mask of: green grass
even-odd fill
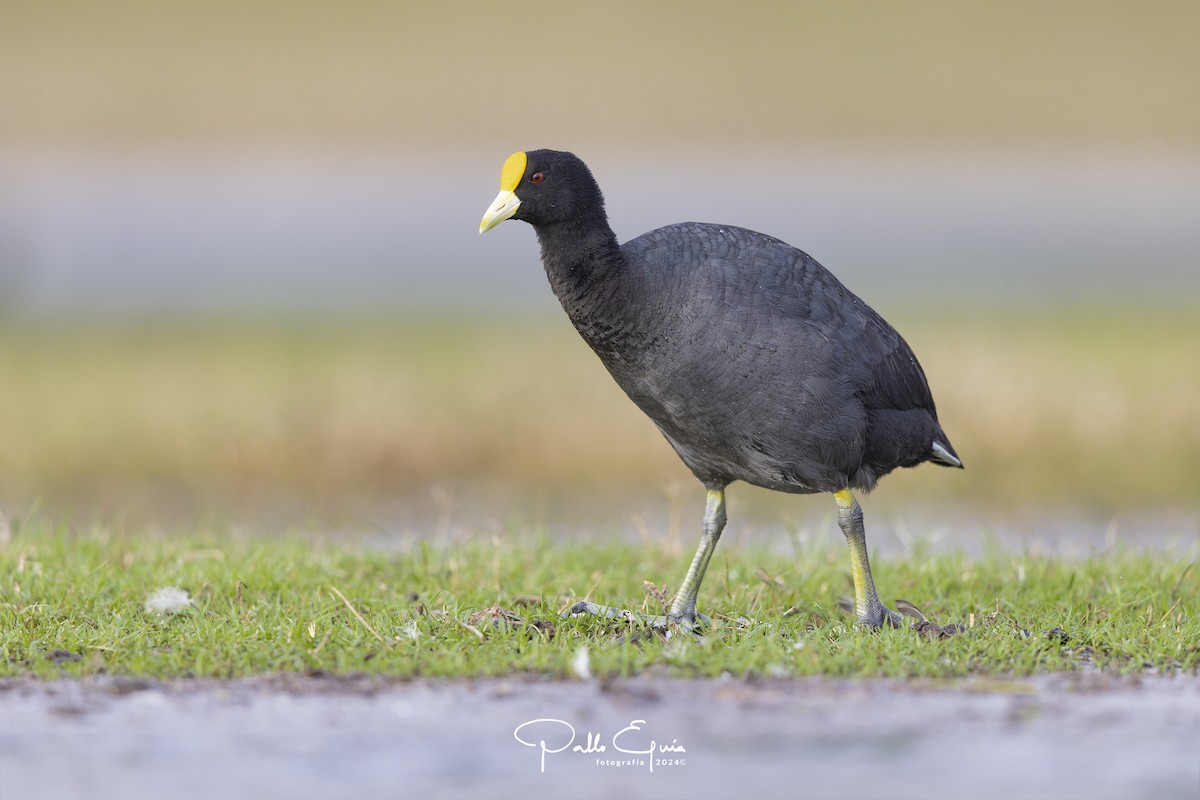
[[[500,675],[518,672],[568,678],[572,660],[586,646],[595,675],[761,676],[930,677],[1017,675],[1092,667],[1120,671],[1200,669],[1200,575],[1191,567],[1197,552],[1181,557],[1117,549],[1074,561],[996,552],[975,560],[957,554],[877,559],[876,572],[883,597],[911,599],[936,621],[968,624],[965,634],[932,639],[913,630],[864,631],[837,610],[837,598],[850,595],[845,549],[832,547],[781,557],[759,549],[719,549],[700,597],[715,623],[702,635],[661,636],[619,623],[560,616],[572,601],[584,597],[659,612],[660,594],[643,584],[678,579],[690,554],[668,545],[550,543],[531,535],[471,539],[440,548],[425,542],[391,552],[339,540],[241,538],[234,535],[124,535],[103,528],[80,533],[33,521],[19,526],[0,550],[0,676],[234,677],[277,672],[375,673],[399,677]],[[151,614],[143,606],[151,591],[170,584],[190,591],[195,607],[176,615]]]

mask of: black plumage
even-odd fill
[[[585,164],[571,153],[539,150],[511,156],[502,175],[502,192],[481,225],[481,232],[508,217],[529,222],[536,231],[547,276],[567,315],[624,391],[653,421],[711,495],[705,530],[715,529],[707,549],[704,542],[683,589],[671,616],[689,622],[694,618],[695,592],[724,522],[724,486],[738,480],[772,489],[797,493],[830,492],[837,495],[853,558],[860,558],[869,584],[865,544],[856,547],[852,516],[862,514],[848,489],[870,491],[891,470],[927,461],[962,466],[940,425],[925,374],[901,335],[809,255],[773,237],[739,227],[691,222],[662,227],[620,245],[608,223],[602,193]],[[877,609],[858,607],[859,618],[871,625],[899,618],[874,600]],[[874,585],[860,599],[870,606]],[[614,610],[592,605],[588,610],[610,613]]]

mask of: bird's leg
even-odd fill
[[[708,491],[704,521],[699,545],[683,583],[677,593],[667,614],[655,616],[640,614],[630,611],[587,602],[576,603],[571,610],[572,614],[586,613],[594,615],[642,622],[652,627],[664,628],[676,622],[689,630],[697,620],[696,608],[698,592],[716,545],[726,523],[724,487]]]
[[[668,615],[674,619],[691,623],[695,621],[698,592],[713,553],[727,520],[725,505],[724,489],[708,489],[705,514],[699,546],[685,578],[674,599]]]
[[[839,509],[839,525],[846,538],[849,547],[853,580],[855,589],[855,611],[859,622],[872,628],[879,628],[885,621],[894,627],[902,627],[903,616],[883,605],[879,599],[873,581],[869,564],[862,509],[848,488],[834,493]]]

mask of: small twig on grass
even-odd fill
[[[466,622],[455,619],[454,621],[459,625],[471,633],[481,642],[486,642],[486,636],[476,627]]]
[[[334,628],[328,628],[325,633],[320,642],[311,652],[312,656],[317,656],[328,642],[331,637]]]
[[[643,580],[643,589],[648,599],[653,599],[657,601],[658,609],[659,613],[666,614],[669,609],[668,593],[669,591],[667,587],[659,587],[651,581]]]
[[[754,576],[764,584],[772,588],[784,589],[787,587],[780,578],[782,572],[774,576],[768,573],[766,569],[760,566],[756,568]]]
[[[246,608],[243,592],[243,588],[248,588],[245,583],[240,580],[236,584],[235,598],[240,610],[241,617],[244,625],[250,625],[250,620]]]
[[[763,594],[766,588],[766,584],[757,585],[753,596],[750,600],[748,606],[748,610],[752,611],[757,609],[761,600]]]
[[[1179,578],[1172,589],[1171,596],[1179,597],[1179,590],[1188,574],[1196,562],[1192,561],[1184,568]]]
[[[379,634],[359,613],[345,596],[334,586],[330,585],[329,587],[343,602],[359,622],[379,641],[386,647],[390,649],[392,645]]]
[[[1180,596],[1176,598],[1174,603],[1162,616],[1159,620],[1158,624],[1161,625],[1167,621],[1170,617],[1170,616],[1179,605],[1183,598]],[[1152,615],[1147,628],[1154,627],[1153,619]]]

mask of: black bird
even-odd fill
[[[649,619],[655,625],[695,623],[698,590],[726,520],[724,489],[735,480],[790,493],[832,492],[839,508],[839,524],[849,544],[857,620],[868,626],[901,625],[902,616],[880,603],[869,567],[862,511],[851,490],[869,492],[889,471],[926,462],[961,468],[963,464],[940,426],[925,375],[909,346],[889,324],[806,253],[770,236],[733,226],[689,222],[659,228],[621,245],[609,225],[600,188],[582,160],[567,151],[538,150],[510,155],[501,169],[501,192],[481,220],[481,234],[510,217],[534,226],[547,276],[568,317],[626,394],[649,416],[708,492],[700,546],[667,615]],[[628,611],[579,602],[573,612],[634,618]]]

